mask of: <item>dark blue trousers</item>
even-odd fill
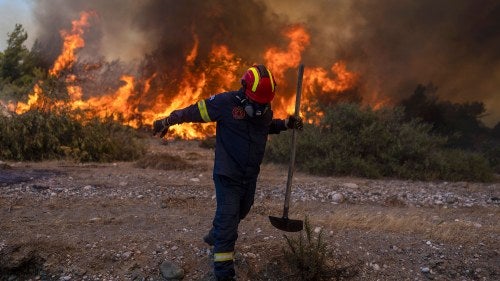
[[[215,185],[217,206],[212,228],[211,233],[215,241],[214,250],[214,272],[217,278],[232,277],[235,275],[234,264],[234,251],[235,245],[238,235],[238,226],[240,221],[245,218],[254,202],[254,198],[256,187],[256,178],[247,181],[243,180],[238,181],[222,175],[213,174],[213,177]]]

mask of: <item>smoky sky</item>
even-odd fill
[[[59,31],[71,28],[71,20],[77,19],[81,11],[95,10],[98,14],[86,35],[86,46],[81,53],[90,57],[101,56],[124,61],[145,61],[151,70],[172,73],[179,72],[182,68],[187,54],[193,47],[196,34],[199,45],[198,63],[206,60],[213,44],[224,44],[246,63],[262,62],[265,50],[272,46],[285,48],[288,42],[282,32],[289,26],[298,24],[303,25],[311,37],[311,43],[303,53],[303,61],[306,66],[330,68],[333,63],[340,60],[345,61],[348,69],[359,74],[362,91],[367,95],[375,94],[397,100],[411,95],[418,84],[432,83],[438,87],[437,94],[439,98],[456,102],[475,101],[484,101],[489,114],[486,120],[493,122],[500,120],[500,4],[497,0],[376,0],[313,0],[309,1],[209,0],[205,1],[187,0],[182,1],[162,0],[135,1],[129,0],[72,0],[37,0],[35,7],[35,18],[38,28],[36,37],[45,49],[48,56],[55,58],[60,50],[61,41]]]

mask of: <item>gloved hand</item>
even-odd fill
[[[289,117],[285,119],[285,124],[288,129],[295,129],[302,130],[303,128],[303,121],[301,117],[296,117],[292,115],[289,116]]]
[[[153,135],[157,135],[159,133],[160,138],[163,138],[167,132],[170,126],[169,122],[168,121],[168,116],[167,118],[159,119],[154,121],[153,124]]]

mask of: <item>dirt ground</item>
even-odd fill
[[[199,147],[198,141],[171,141],[162,144],[158,139],[151,139],[149,153],[160,157],[166,153],[182,157],[167,165],[144,168],[138,167],[137,163],[81,164],[64,161],[29,163],[0,162],[0,280],[162,280],[159,265],[168,260],[184,270],[184,280],[202,280],[211,269],[210,248],[201,240],[210,227],[215,207],[215,198],[212,177],[213,150]],[[500,183],[466,183],[404,181],[395,179],[373,180],[354,178],[320,177],[295,173],[290,218],[308,219],[315,234],[321,232],[327,245],[331,279],[353,280],[500,280]],[[281,216],[288,167],[263,164],[253,209],[240,226],[236,250],[236,267],[238,280],[294,280],[296,276],[283,258],[284,234],[269,223],[268,215]]]

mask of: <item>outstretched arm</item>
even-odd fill
[[[173,125],[178,124],[190,122],[194,122],[199,123],[216,121],[220,114],[218,110],[219,104],[224,103],[224,96],[218,95],[216,99],[214,95],[211,98],[202,100],[185,108],[173,111],[168,117],[161,119],[155,120],[153,124],[154,135],[160,134],[159,135],[162,139],[167,132],[169,127]]]
[[[173,125],[178,124],[189,122],[209,122],[211,121],[208,115],[207,109],[206,105],[205,100],[201,100],[197,103],[189,106],[185,108],[173,111],[168,117],[161,119],[155,120],[153,123],[154,135],[159,134],[162,139],[167,132],[169,127]]]

